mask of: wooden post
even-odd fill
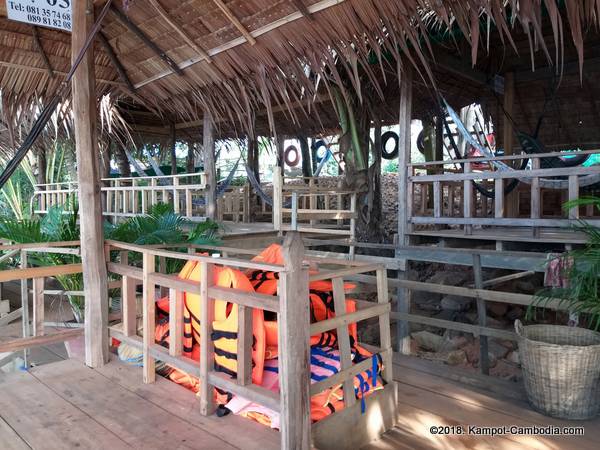
[[[530,215],[531,219],[541,219],[541,196],[540,181],[539,177],[534,177],[531,181],[531,192]],[[540,168],[540,158],[532,158],[532,169],[536,170]],[[532,228],[533,238],[539,238],[540,232],[539,227],[535,226]]]
[[[79,198],[81,233],[81,253],[82,257],[85,301],[85,344],[86,364],[91,367],[100,367],[108,361],[108,293],[107,272],[105,259],[102,217],[101,187],[99,182],[98,159],[99,150],[96,134],[97,97],[95,83],[93,46],[91,46],[83,58],[73,78],[72,85],[76,151],[78,170]],[[93,1],[89,0],[73,2],[72,19],[72,59],[76,58],[83,47],[93,25]]]
[[[206,190],[206,214],[207,218],[214,220],[217,218],[216,194],[216,188],[217,180],[215,160],[213,125],[212,115],[210,111],[205,111],[203,121],[203,140],[204,162],[204,169],[207,181]]]
[[[24,278],[21,282],[21,297],[22,319],[22,332],[23,338],[28,338],[31,334],[31,330],[29,320],[29,299],[28,280]],[[27,250],[20,250],[20,269],[26,269],[28,264],[27,259]],[[24,360],[24,366],[28,369],[28,358],[29,350],[24,348],[23,352]]]
[[[469,219],[473,217],[473,184],[472,180],[465,180],[463,186],[463,216],[465,219]],[[468,224],[464,224],[464,235],[472,235],[472,225]],[[471,163],[467,161],[464,165],[464,173],[466,174],[471,173]]]
[[[570,175],[568,179],[568,197],[569,201],[577,200],[579,197],[579,177],[576,175]],[[568,212],[568,218],[574,220],[579,219],[579,207],[574,207],[576,208],[571,208]]]
[[[488,337],[480,334],[479,338],[480,340],[480,370],[484,375],[489,375]],[[483,288],[483,276],[482,272],[481,259],[479,254],[473,254],[474,287],[479,290]],[[487,319],[486,304],[484,299],[477,298],[478,325],[485,328]]]
[[[173,356],[179,356],[182,354],[183,346],[183,334],[184,330],[183,317],[184,300],[183,296],[183,292],[173,289],[169,289],[169,353]]]
[[[281,231],[282,225],[283,190],[283,178],[282,171],[281,167],[275,167],[273,175],[273,226],[276,231]]]
[[[209,374],[212,370],[214,359],[214,346],[211,338],[212,330],[212,325],[214,318],[214,301],[208,294],[209,288],[213,283],[213,264],[201,263],[200,282],[200,316],[202,319],[200,325],[200,348],[202,349],[200,357],[200,410],[201,414],[206,416],[212,414],[215,409],[212,386],[209,382]]]
[[[411,160],[411,126],[412,104],[412,69],[407,65],[401,75],[399,118],[399,145],[398,168],[398,232],[395,243],[399,246],[410,245],[410,239],[408,233],[408,222],[410,218],[410,207],[407,202],[412,202],[412,195],[409,195],[409,185],[408,174],[408,165]],[[405,321],[397,321],[397,350],[403,354],[410,354],[409,322]],[[410,313],[410,291],[405,288],[397,288],[397,311],[401,313]],[[404,259],[401,264],[403,270],[399,271],[398,278],[405,279],[409,263]],[[398,258],[398,252],[395,257]]]
[[[503,120],[503,137],[504,155],[510,155],[514,154],[513,145],[513,140],[514,132],[512,124],[508,118],[507,115],[513,116],[514,109],[515,87],[514,74],[511,72],[505,74],[504,79],[504,97],[503,101],[505,114]],[[516,189],[506,195],[505,202],[506,206],[505,213],[506,217],[518,217],[518,190]]]
[[[281,411],[280,415],[281,427],[281,448],[285,450],[307,450],[311,447],[310,392],[310,324],[309,303],[296,300],[308,298],[308,270],[303,264],[304,248],[301,236],[298,232],[291,232],[286,235],[283,247],[285,271],[280,274],[279,286],[280,302],[279,325],[279,362]]]
[[[44,278],[33,278],[33,312],[34,336],[44,336],[44,305],[45,296],[44,293]]]
[[[238,384],[245,386],[251,384],[252,380],[252,345],[253,337],[252,324],[253,316],[252,309],[238,304],[238,332],[237,355],[237,365],[238,369],[237,378]]]
[[[343,371],[352,367],[352,359],[350,338],[347,325],[342,324],[336,328],[338,338],[340,361],[340,369]],[[341,316],[347,314],[346,305],[346,299],[344,289],[344,283],[342,278],[339,277],[332,280],[333,294],[336,315]],[[351,407],[355,402],[354,382],[352,377],[347,377],[343,383],[343,391],[345,407]]]
[[[143,383],[153,383],[156,377],[155,368],[155,359],[151,357],[149,352],[150,346],[154,345],[155,341],[155,284],[150,280],[150,275],[155,272],[155,256],[146,252],[143,255]]]
[[[128,276],[122,276],[122,285],[121,292],[122,300],[121,304],[122,310],[122,331],[125,336],[131,336],[136,334],[137,328],[137,314],[136,307],[137,303],[136,298],[136,281],[132,278]],[[128,264],[128,251],[122,251],[121,254],[120,263],[126,265]]]

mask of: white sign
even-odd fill
[[[46,27],[55,28],[67,31],[71,31],[72,21],[71,23],[72,4],[72,0],[6,0],[7,12],[8,19]]]

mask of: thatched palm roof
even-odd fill
[[[286,114],[289,121],[299,121],[317,95],[329,92],[323,85],[339,82],[341,77],[350,81],[350,87],[362,94],[357,75],[359,69],[365,71],[375,95],[382,95],[388,82],[396,83],[401,63],[415,65],[423,83],[433,83],[429,35],[437,29],[454,29],[452,39],[470,46],[470,59],[474,62],[488,51],[488,28],[494,39],[511,49],[513,29],[524,31],[532,46],[546,47],[542,31],[544,25],[552,30],[550,46],[560,50],[564,40],[573,40],[582,60],[583,30],[599,22],[600,3],[593,0],[569,0],[561,10],[558,0],[535,1],[531,0],[268,0],[115,0],[116,7],[174,62],[183,74],[178,75],[113,12],[106,18],[102,30],[135,89],[132,94],[119,76],[104,46],[96,42],[96,73],[99,91],[126,95],[170,120],[198,120],[206,107],[219,117],[246,129],[250,110],[264,115],[272,126],[274,114]],[[34,39],[30,26],[6,20],[5,2],[0,2],[0,87],[5,104],[18,104],[52,94],[70,67],[70,36],[65,32],[39,28],[41,43],[56,76],[52,78]],[[553,63],[561,63],[561,52],[548,52],[544,55]],[[95,0],[96,7],[101,7],[106,1]]]

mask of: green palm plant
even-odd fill
[[[118,225],[105,224],[105,238],[142,245],[159,244],[182,244],[182,248],[190,243],[209,246],[218,245],[220,226],[215,222],[207,221],[192,227],[188,220],[175,213],[170,205],[158,204],[151,209],[148,214],[130,218]],[[18,220],[12,217],[0,217],[0,238],[18,243],[58,242],[75,241],[80,239],[77,204],[75,202],[68,211],[61,207],[52,207],[44,217]],[[83,317],[84,298],[79,292],[83,291],[83,274],[75,274],[55,277],[63,290],[69,293],[67,297],[77,321],[81,321]],[[28,262],[36,266],[58,265],[80,263],[81,259],[75,254],[33,253],[29,254]],[[181,269],[181,260],[167,260],[167,272],[172,273]],[[130,262],[135,263],[135,259],[131,258]]]
[[[536,293],[533,304],[528,308],[527,318],[535,317],[536,307],[545,307],[551,302],[558,302],[558,305],[565,308],[571,312],[587,317],[589,326],[596,330],[600,329],[600,229],[583,220],[579,220],[574,228],[582,233],[588,238],[585,247],[566,252],[559,257],[562,261],[563,275],[568,280],[566,287],[545,288]],[[600,197],[582,197],[581,198],[567,202],[563,206],[567,211],[572,209],[590,205],[600,210]]]

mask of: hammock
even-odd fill
[[[325,154],[321,160],[313,176],[317,178],[320,174],[320,173],[329,159],[332,155],[332,154],[328,147],[327,150]]]
[[[217,198],[222,197],[231,184],[235,176],[235,174],[239,165],[240,159],[238,159],[234,166],[226,178],[218,183],[216,193]],[[201,206],[205,205],[205,198],[200,198],[192,202],[194,205]]]
[[[444,99],[445,108],[448,114],[456,125],[457,130],[470,145],[486,157],[492,158],[496,157],[490,150],[478,143],[468,131],[457,114]],[[568,180],[552,179],[546,179],[540,178],[539,183],[541,188],[552,189],[568,189]],[[587,175],[580,177],[579,182],[579,187],[586,187],[600,182],[600,173]],[[513,171],[514,169],[501,161],[490,161],[498,171]],[[518,181],[528,184],[532,182],[531,178],[523,178]]]
[[[260,184],[256,178],[253,172],[249,169],[247,165],[245,165],[247,176],[250,183],[255,191],[264,202],[273,208],[273,201],[272,197],[269,197],[267,193],[263,190]],[[283,208],[291,208],[291,200],[287,200],[289,201],[283,203]]]

